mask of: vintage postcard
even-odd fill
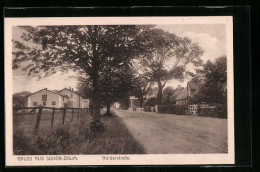
[[[60,17],[52,18],[5,18],[5,102],[6,166],[59,166],[88,165],[153,165],[234,164],[234,98],[233,67],[233,20],[231,16],[213,16],[209,17],[84,17],[64,18]]]

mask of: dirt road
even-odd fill
[[[227,153],[227,120],[207,117],[193,116],[183,115],[163,114],[152,112],[138,112],[130,110],[124,110],[114,109],[115,113],[120,117],[127,126],[129,130],[133,135],[145,148],[147,153],[152,154],[168,154],[173,153],[177,154],[200,153]]]

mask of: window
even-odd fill
[[[56,105],[56,102],[54,101],[52,101],[52,105]]]
[[[42,97],[42,101],[47,101],[47,94],[43,94]]]
[[[33,106],[37,106],[37,102],[33,102]]]
[[[73,98],[73,94],[71,94],[71,98]]]
[[[46,106],[46,102],[43,102],[43,106]]]

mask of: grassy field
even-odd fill
[[[62,121],[62,112],[55,112],[55,115],[53,128],[51,128],[51,111],[43,111],[38,132],[34,134],[34,129],[36,118],[36,113],[32,115],[14,115],[13,128],[13,146],[14,154],[21,155],[51,155],[74,154],[141,154],[145,153],[143,147],[135,140],[119,117],[115,116],[109,117],[102,116],[101,121],[104,123],[105,131],[98,134],[91,135],[86,137],[85,132],[93,118],[89,115],[79,116],[78,120],[75,112],[71,123],[72,116],[70,112],[66,114],[65,123],[63,126]]]

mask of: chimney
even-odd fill
[[[73,91],[74,91],[73,87],[72,90]]]
[[[69,87],[69,90],[71,90],[71,87]]]

